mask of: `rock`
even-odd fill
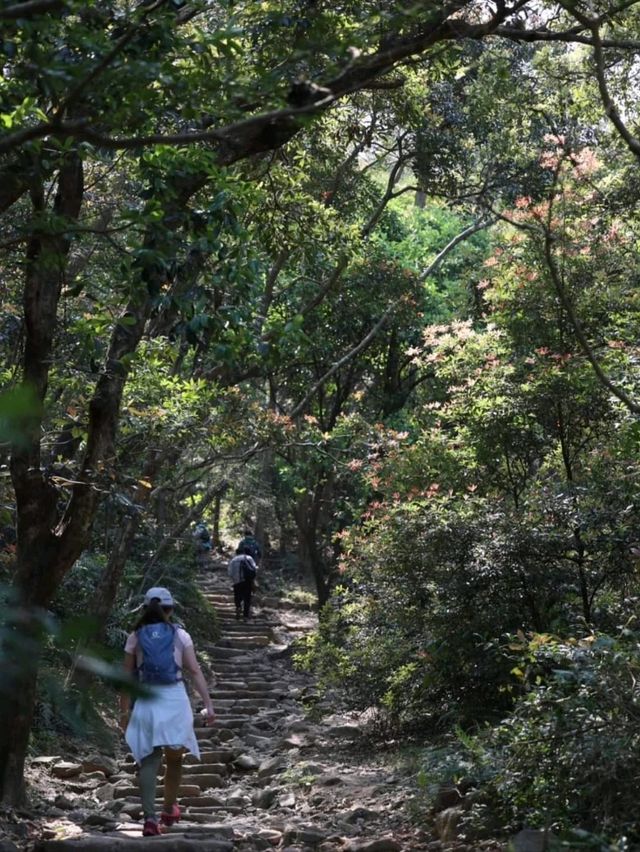
[[[399,842],[390,837],[386,837],[368,841],[352,841],[347,847],[346,852],[402,852],[403,848]]]
[[[118,837],[111,835],[103,836],[93,835],[76,839],[39,841],[33,848],[33,852],[132,852],[141,848],[146,848],[145,841],[140,837]],[[227,840],[210,839],[206,840],[169,835],[159,838],[156,844],[166,852],[233,852],[234,842]]]
[[[251,755],[246,754],[242,754],[234,760],[234,765],[240,769],[249,770],[254,770],[260,768],[260,762],[256,758]]]
[[[11,840],[2,839],[0,842],[0,852],[18,852],[18,848]]]
[[[312,728],[310,724],[306,721],[302,719],[295,719],[288,724],[287,723],[286,729],[291,732],[296,733],[302,733],[309,732]]]
[[[467,793],[475,786],[471,779],[465,778],[458,782],[450,781],[441,784],[435,797],[433,807],[435,812],[439,812],[458,805],[462,802]]]
[[[113,800],[114,788],[114,784],[107,783],[97,788],[94,792],[94,796],[98,801],[105,802]]]
[[[86,773],[90,773],[98,771],[103,772],[106,777],[116,774],[118,770],[118,763],[112,758],[104,755],[96,754],[92,754],[82,761],[82,771]]]
[[[459,833],[458,829],[461,819],[465,812],[463,808],[459,807],[452,807],[444,810],[437,814],[434,824],[435,832],[440,840],[444,842],[448,842],[457,839]]]
[[[59,778],[65,778],[74,777],[81,774],[82,770],[82,764],[74,763],[67,761],[61,761],[52,765],[51,771],[53,775]]]
[[[97,770],[88,773],[84,772],[80,775],[80,780],[85,781],[106,781],[106,774],[102,771]]]
[[[513,839],[512,843],[514,852],[547,852],[555,838],[552,832],[533,829],[522,829]]]
[[[95,813],[86,816],[83,823],[88,826],[96,826],[105,827],[107,826],[115,828],[116,822],[113,817],[105,814]]]
[[[100,782],[96,780],[87,780],[73,779],[71,780],[67,780],[66,787],[69,791],[79,794],[86,794],[95,790],[100,786]]]
[[[244,737],[244,741],[249,745],[251,745],[257,748],[269,748],[273,743],[272,739],[268,737],[259,736],[254,734],[249,734]]]
[[[256,808],[266,809],[270,808],[274,801],[278,793],[278,788],[267,787],[253,794],[252,803]]]
[[[292,792],[288,792],[282,796],[278,799],[278,803],[279,807],[286,808],[294,808],[296,800],[295,796]]]
[[[65,795],[58,795],[54,801],[54,806],[63,810],[74,810],[75,806],[74,802]]]
[[[278,846],[282,839],[282,833],[279,831],[271,829],[261,829],[258,834],[258,837],[262,839],[267,841],[272,847]]]
[[[303,748],[309,744],[307,738],[294,733],[289,736],[281,741],[279,747],[284,749]]]
[[[360,806],[356,806],[349,811],[344,818],[346,822],[352,824],[361,821],[366,821],[379,816],[378,812],[368,808]]]
[[[316,784],[323,786],[336,786],[345,783],[344,779],[339,775],[335,774],[326,774],[321,776],[316,780]]]
[[[141,805],[137,803],[133,803],[129,802],[124,804],[120,810],[120,815],[127,815],[131,816],[136,819],[140,817],[142,813]]]
[[[48,766],[62,760],[62,756],[57,755],[55,756],[41,756],[35,757],[30,760],[30,766]]]
[[[313,826],[306,826],[290,826],[285,829],[283,840],[285,844],[295,843],[316,846],[328,838],[328,832]]]
[[[340,725],[331,725],[327,730],[327,734],[332,737],[337,738],[356,739],[362,736],[362,731],[357,725],[351,724],[342,724]]]
[[[283,759],[279,757],[275,757],[265,761],[259,765],[258,771],[257,773],[259,778],[268,778],[278,773],[286,765]]]
[[[275,659],[281,659],[287,657],[291,657],[293,653],[292,645],[288,644],[271,645],[267,650],[267,654],[270,658]]]

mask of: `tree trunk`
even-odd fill
[[[304,567],[310,571],[314,581],[319,605],[323,606],[327,601],[329,596],[329,580],[325,566],[318,550],[317,539],[323,488],[322,486],[316,486],[313,493],[305,495],[296,507],[295,516],[298,533],[298,539],[300,559]]]
[[[197,505],[184,515],[182,519],[170,531],[162,540],[150,560],[146,563],[144,576],[141,586],[142,590],[150,580],[152,570],[160,560],[160,558],[175,539],[179,536],[192,524],[200,517],[203,511],[213,500],[218,495],[223,495],[229,486],[229,482],[225,479],[223,479],[207,490],[203,496],[201,501]]]
[[[21,445],[12,448],[11,471],[17,506],[17,566],[14,583],[20,605],[25,611],[25,623],[35,622],[37,608],[47,608],[64,577],[81,554],[89,539],[101,492],[96,486],[104,466],[112,462],[123,389],[127,378],[129,358],[137,349],[153,304],[150,294],[159,291],[165,276],[164,266],[152,261],[138,269],[142,291],[133,293],[124,314],[128,323],[115,323],[104,367],[89,405],[88,437],[84,457],[69,499],[65,502],[41,465],[41,416],[32,418]],[[53,352],[59,301],[69,247],[67,233],[41,232],[36,224],[28,242],[24,299],[25,335],[23,381],[34,389],[38,400],[44,404]],[[32,718],[36,676],[36,669],[18,688],[1,696],[1,720],[11,720],[11,736],[3,732],[0,742],[0,802],[21,802],[24,796],[23,767]],[[74,223],[79,215],[84,192],[82,161],[74,150],[67,155],[59,174],[53,213]],[[176,209],[180,212],[199,185],[179,175],[165,210],[166,220],[172,218],[173,230],[167,231],[164,224],[151,223],[144,240],[150,257],[172,253]],[[37,222],[46,205],[42,185],[31,193]],[[34,650],[34,666],[38,661]]]
[[[214,501],[212,523],[212,546],[219,549],[223,546],[220,538],[220,523],[222,499],[222,493],[217,493]]]
[[[32,657],[28,664],[24,664],[17,679],[13,681],[9,691],[0,693],[0,717],[2,721],[0,728],[0,793],[3,804],[11,806],[19,806],[24,803],[25,795],[24,767],[35,706],[38,659]]]
[[[95,621],[94,635],[97,641],[102,639],[107,620],[112,610],[117,591],[139,526],[142,510],[148,505],[152,491],[152,483],[164,458],[163,454],[156,449],[151,449],[142,469],[141,479],[133,490],[132,498],[137,510],[125,520],[106,566],[99,579],[91,615]]]

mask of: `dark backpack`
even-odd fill
[[[179,668],[175,661],[174,653],[175,639],[175,629],[174,625],[164,622],[142,625],[137,632],[139,646],[142,652],[143,661],[139,669],[139,677],[142,682],[153,684],[171,684],[180,681]]]
[[[254,566],[249,562],[247,557],[245,556],[242,560],[240,567],[240,573],[241,581],[253,580],[256,576],[256,570]]]
[[[252,537],[247,537],[242,539],[238,546],[238,550],[248,552],[255,561],[260,557],[260,548],[256,539]]]

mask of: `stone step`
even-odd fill
[[[183,779],[184,783],[195,783],[186,779],[194,776],[205,775],[213,775],[226,776],[230,770],[231,763],[185,763],[183,766]],[[135,777],[137,774],[137,767],[133,764],[126,764],[120,768],[120,773],[126,777]],[[158,774],[159,779],[164,778],[164,767],[161,767]]]
[[[228,710],[233,709],[239,710],[256,711],[262,709],[272,709],[278,706],[278,699],[266,697],[252,698],[238,697],[230,699],[223,699],[218,696],[214,696],[214,708],[217,714],[224,709]]]
[[[194,756],[189,754],[185,756],[183,763],[185,766],[194,764],[196,765],[227,764],[233,761],[237,755],[237,751],[229,749],[221,749],[219,750],[202,751],[200,761]]]
[[[220,797],[213,795],[205,795],[201,796],[192,796],[180,797],[179,803],[181,807],[184,807],[190,810],[193,807],[197,808],[195,812],[205,812],[205,809],[223,806],[224,802]]]
[[[196,763],[186,764],[183,769],[183,777],[186,777],[188,771],[188,776],[206,775],[211,774],[225,776],[229,773],[231,766],[231,762],[226,763]]]
[[[278,690],[266,689],[262,691],[254,690],[243,690],[239,689],[231,690],[221,689],[218,684],[212,694],[216,708],[221,702],[223,707],[225,702],[233,702],[248,700],[261,701],[276,700],[282,696],[283,692]]]
[[[269,636],[256,635],[252,636],[240,636],[222,639],[213,648],[250,649],[256,649],[268,646],[272,641]]]
[[[203,808],[200,812],[196,812],[192,809],[189,809],[179,823],[180,826],[184,826],[184,823],[213,824],[219,823],[221,813],[236,815],[242,813],[243,809],[239,807],[212,806],[209,808]]]
[[[121,799],[131,797],[137,797],[139,794],[139,787],[131,785],[133,786],[116,787],[113,792],[113,799]],[[191,797],[195,797],[200,794],[201,788],[198,784],[182,784],[179,788],[178,795],[180,798],[184,796]]]
[[[225,716],[224,719],[217,717],[215,724],[218,729],[221,730],[232,728],[240,728],[245,724],[249,716],[243,717],[229,717]],[[208,740],[210,734],[207,729],[201,729],[195,728],[196,737],[199,742],[203,740]]]
[[[255,658],[243,652],[236,652],[236,657],[230,658],[221,657],[213,664],[214,672],[220,675],[227,675],[235,679],[240,678],[246,679],[247,676],[252,676],[256,679],[269,680],[280,679],[280,677],[273,669],[269,669],[256,664]]]
[[[245,809],[234,805],[212,805],[208,808],[189,808],[187,814],[189,821],[204,823],[213,822],[219,822],[220,818],[220,814],[232,814],[235,816],[242,813]],[[182,819],[179,823],[182,824]]]
[[[272,626],[262,623],[238,621],[235,617],[231,618],[226,617],[217,621],[223,633],[261,633],[268,634],[272,633]]]
[[[235,658],[243,658],[243,651],[240,649],[223,646],[213,646],[205,649],[208,655],[214,660],[227,660]]]
[[[259,696],[271,692],[285,693],[291,688],[291,684],[286,681],[276,679],[272,680],[247,679],[243,681],[224,680],[222,679],[216,681],[214,688],[216,694],[220,694],[228,690],[236,690],[242,694],[249,694]]]
[[[136,829],[126,829],[132,832],[130,836],[120,836],[116,833],[86,835],[75,839],[57,840],[45,840],[37,842],[33,848],[34,852],[113,852],[140,852],[140,843],[144,841],[141,835],[141,827],[137,825]],[[154,846],[158,846],[165,852],[233,852],[234,844],[232,840],[209,837],[205,839],[187,838],[183,836],[162,835],[153,839]]]
[[[223,777],[221,774],[203,774],[191,773],[188,775],[183,775],[183,784],[188,787],[198,786],[202,791],[211,788],[219,788],[225,786],[226,782],[226,769]]]

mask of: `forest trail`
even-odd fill
[[[164,852],[244,852],[273,849],[289,852],[406,852],[418,850],[499,848],[487,845],[443,844],[431,832],[415,826],[411,819],[411,801],[415,791],[415,779],[366,742],[357,720],[340,715],[328,700],[317,702],[313,714],[307,711],[316,694],[311,680],[293,669],[288,646],[293,636],[312,627],[316,617],[308,610],[258,593],[254,616],[249,624],[236,622],[227,574],[221,566],[200,578],[200,587],[219,613],[222,635],[217,642],[197,648],[202,660],[206,656],[215,675],[210,687],[218,720],[213,727],[196,727],[202,754],[201,763],[187,755],[180,794],[183,819],[160,838],[141,837],[140,802],[131,755],[120,762],[108,779],[99,771],[79,766],[65,781],[67,794],[56,796],[57,814],[50,811],[43,836],[24,847],[39,852],[91,852],[95,850],[135,850],[146,844],[159,845]],[[198,705],[193,703],[197,726],[199,721]],[[52,764],[46,770],[61,774]]]

